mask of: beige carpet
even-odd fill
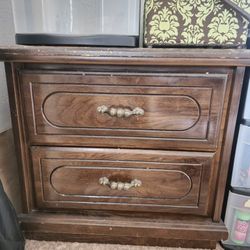
[[[179,250],[183,248],[178,248],[158,247],[152,247],[136,246],[120,245],[100,244],[95,244],[77,243],[73,243],[55,242],[35,241],[27,241],[25,250],[175,250]],[[222,248],[218,245],[216,249],[217,250],[222,250]],[[187,248],[184,250],[188,250]]]

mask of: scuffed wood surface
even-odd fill
[[[130,49],[126,48],[101,48],[79,47],[70,47],[34,46],[29,46],[15,45],[13,46],[4,46],[0,47],[0,60],[4,61],[27,62],[31,62],[70,63],[101,64],[140,65],[188,65],[193,66],[197,65],[202,66],[208,65],[239,66],[250,66],[250,51],[243,49],[179,49],[181,48],[173,49],[166,49],[134,48]],[[128,58],[125,61],[124,58]]]

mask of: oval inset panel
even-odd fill
[[[192,188],[192,182],[190,177],[185,172],[177,170],[151,169],[118,168],[111,168],[107,167],[103,168],[85,167],[62,166],[57,168],[51,173],[50,180],[50,184],[58,194],[65,196],[97,197],[124,198],[147,199],[182,199],[189,194]],[[111,190],[110,187],[100,185],[98,180],[102,177],[107,177],[111,180],[117,181],[128,182],[134,179],[138,179],[142,181],[142,186],[140,187],[132,188],[126,191]]]
[[[85,129],[89,128],[102,129],[122,129],[145,130],[172,131],[184,131],[189,129],[195,125],[199,120],[201,114],[199,104],[191,97],[183,95],[150,95],[104,94],[90,94],[63,92],[51,93],[44,101],[43,106],[43,115],[47,121],[47,122],[56,127],[65,128],[72,128]],[[144,115],[138,116],[133,116],[126,118],[111,117],[110,115],[98,113],[97,108],[103,105],[108,107],[121,108],[126,108],[132,110],[138,107],[145,111]]]

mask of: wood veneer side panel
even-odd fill
[[[223,87],[225,87],[223,99],[223,107],[221,107],[221,115],[220,113],[221,121],[220,128],[217,130],[218,132],[216,136],[218,139],[218,147],[215,153],[215,154],[212,171],[211,177],[211,181],[209,186],[210,188],[209,196],[210,196],[209,210],[212,217],[213,217],[215,204],[215,200],[217,187],[217,180],[219,172],[219,167],[222,151],[223,145],[222,147],[224,137],[224,133],[226,126],[228,110],[230,105],[229,101],[231,97],[231,89],[233,85],[235,69],[231,67],[228,75],[227,84]]]
[[[224,199],[225,189],[228,173],[229,166],[232,147],[237,118],[238,111],[243,83],[245,67],[237,67],[235,71],[235,76],[233,80],[233,84],[231,90],[229,101],[230,106],[229,107],[228,115],[226,121],[226,126],[224,135],[224,139],[222,143],[222,150],[217,181],[217,187],[216,191],[215,204],[213,220],[216,221],[220,221],[223,202]]]
[[[13,63],[5,63],[5,66],[7,82],[9,98],[11,114],[15,143],[18,165],[21,186],[22,198],[22,208],[23,212],[27,213],[31,211],[33,207],[33,197],[31,180],[32,180],[31,174],[30,161],[28,147],[28,142],[27,138],[25,122],[24,121],[23,106],[22,102],[21,97],[20,87],[18,77],[18,68],[19,66]]]

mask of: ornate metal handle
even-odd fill
[[[102,113],[102,114],[106,113],[112,117],[114,117],[123,118],[123,117],[127,118],[133,115],[137,116],[141,116],[145,114],[144,110],[138,107],[137,107],[132,110],[128,108],[116,108],[112,107],[110,108],[105,105],[104,105],[97,107],[97,112]]]
[[[112,189],[115,190],[124,190],[126,191],[133,187],[140,187],[142,184],[143,183],[139,180],[135,179],[130,182],[131,183],[125,182],[117,182],[111,181],[106,177],[101,177],[99,180],[99,182],[101,185],[108,186]]]

